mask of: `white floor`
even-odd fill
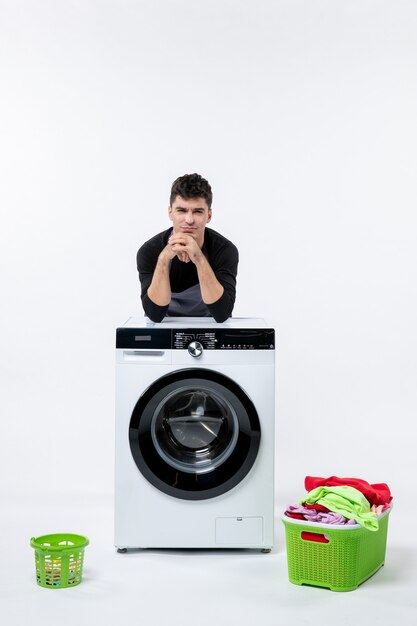
[[[212,626],[259,624],[263,626],[317,624],[393,626],[398,620],[402,626],[415,625],[417,621],[416,541],[411,532],[410,510],[397,504],[390,517],[386,561],[382,569],[353,592],[339,593],[317,588],[293,585],[288,580],[283,526],[278,516],[288,502],[277,502],[276,548],[269,554],[246,551],[170,551],[154,550],[117,554],[112,544],[113,528],[113,505],[111,495],[90,497],[75,496],[64,498],[45,493],[36,498],[32,495],[3,497],[2,508],[0,590],[2,624],[23,626],[85,624],[159,626],[167,624]],[[73,589],[51,590],[38,587],[35,581],[33,551],[29,544],[30,536],[63,531],[85,534],[90,538],[90,545],[86,548],[83,582]]]

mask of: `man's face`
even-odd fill
[[[187,234],[194,238],[200,247],[204,244],[204,231],[206,224],[210,222],[212,213],[207,204],[205,199],[200,197],[188,199],[185,199],[178,195],[168,210],[169,217],[173,223],[173,230],[174,234]]]

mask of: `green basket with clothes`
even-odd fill
[[[355,589],[383,566],[385,561],[389,513],[392,509],[392,495],[387,483],[372,483],[360,478],[322,477],[306,476],[305,481],[306,494],[297,505],[290,505],[282,518],[285,528],[289,579],[292,583],[325,587],[335,591],[350,591]]]
[[[88,538],[75,534],[50,534],[31,539],[30,543],[35,551],[35,563],[37,584],[46,588],[66,588],[76,586],[81,582],[82,578],[84,555],[84,549],[89,543]]]
[[[352,591],[371,576],[384,565],[386,550],[388,523],[388,517],[391,509],[387,509],[379,518],[379,528],[375,533],[360,525],[346,526],[333,526],[329,524],[310,523],[282,516],[286,532],[286,542],[288,566],[288,574],[290,582],[300,585],[309,585],[328,588],[334,591]]]

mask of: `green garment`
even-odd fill
[[[349,519],[354,519],[362,526],[372,531],[378,531],[379,525],[377,515],[370,510],[370,505],[368,501],[362,493],[354,487],[342,485],[343,486],[319,486],[308,493],[305,499],[299,503],[318,504],[324,506],[333,512],[338,513]]]

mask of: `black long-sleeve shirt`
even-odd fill
[[[234,305],[236,293],[236,279],[239,256],[237,248],[233,243],[217,232],[209,228],[205,228],[204,235],[203,253],[207,259],[217,279],[224,288],[223,294],[216,302],[206,305],[207,316],[211,316],[218,322],[224,321],[231,315]],[[137,254],[137,267],[141,284],[141,294],[142,304],[146,315],[154,322],[160,322],[168,312],[169,305],[163,306],[156,305],[148,296],[147,291],[151,283],[159,255],[166,246],[172,232],[171,228],[156,235],[142,245]],[[197,269],[193,262],[183,263],[175,256],[171,263],[169,275],[172,293],[180,293],[199,284]]]

